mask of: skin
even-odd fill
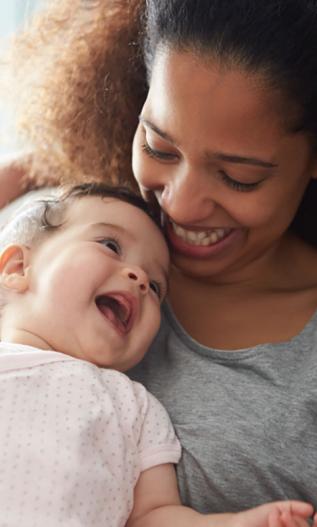
[[[168,271],[169,257],[165,242],[159,230],[145,213],[132,205],[110,198],[87,197],[75,200],[69,207],[63,224],[57,231],[38,238],[31,248],[23,245],[11,245],[4,250],[0,258],[0,280],[7,293],[7,303],[3,311],[1,333],[1,340],[34,346],[44,350],[55,350],[93,363],[99,366],[124,370],[141,360],[158,328],[160,320],[160,304],[166,293],[166,276]],[[173,464],[163,464],[142,472],[135,488],[134,508],[126,526],[131,527],[153,527],[165,524],[186,527],[298,527],[306,525],[306,519],[314,513],[311,505],[300,502],[277,502],[236,514],[204,515],[181,505]],[[132,327],[127,334],[122,335],[111,322],[96,306],[96,297],[118,291],[133,297],[137,308]]]
[[[0,204],[0,208],[5,206],[20,195],[21,195],[23,191],[22,178],[24,174],[23,171],[10,164],[4,166],[0,166],[0,182],[2,190],[1,191]]]
[[[32,249],[17,245],[8,247],[1,256],[1,281],[10,296],[2,318],[1,336],[3,340],[36,346],[42,349],[53,349],[96,364],[124,371],[141,360],[159,327],[160,319],[160,304],[166,293],[166,277],[169,260],[166,244],[160,231],[148,216],[138,208],[118,200],[87,197],[75,200],[69,207],[65,224],[54,234],[49,234]],[[119,291],[134,297],[136,314],[130,331],[126,334],[121,334],[96,306],[96,296]],[[158,283],[162,289],[158,295]]]
[[[234,349],[248,347],[264,342],[276,342],[290,338],[299,332],[315,311],[317,303],[316,251],[290,234],[288,230],[309,181],[317,176],[317,163],[308,137],[302,133],[293,134],[287,129],[285,108],[280,94],[273,92],[260,77],[236,68],[226,68],[210,58],[200,58],[189,52],[178,52],[162,47],[157,53],[153,67],[148,96],[143,107],[133,146],[133,169],[143,194],[154,193],[166,216],[167,231],[170,239],[173,265],[170,298],[177,316],[187,332],[202,344],[222,349]],[[220,242],[206,247],[194,246],[172,232],[170,220],[188,232],[210,234],[224,228],[226,234]],[[296,109],[291,107],[289,113],[294,114]],[[265,328],[260,321],[266,319]],[[228,332],[229,320],[232,331]]]
[[[163,51],[156,58],[148,97],[142,112],[142,120],[135,137],[133,167],[143,193],[153,191],[168,218],[190,231],[212,231],[219,228],[229,229],[230,236],[226,243],[216,249],[187,248],[170,237],[174,265],[170,298],[177,315],[189,333],[202,343],[228,349],[252,345],[263,340],[282,340],[291,327],[295,334],[316,307],[316,252],[286,232],[310,178],[315,177],[316,167],[308,139],[302,135],[292,136],[286,131],[276,95],[264,88],[256,77],[250,77],[238,70],[226,70],[190,55]],[[136,488],[136,505],[128,524],[134,527],[161,525],[165,523],[184,525],[239,526],[297,527],[307,525],[306,518],[312,514],[312,507],[301,511],[288,503],[270,504],[236,515],[202,516],[179,505],[174,472],[168,464],[143,473]],[[269,172],[261,166],[223,160],[223,153],[259,159],[273,165]],[[251,191],[243,192],[230,182],[225,172],[238,183],[257,185]],[[164,159],[145,153],[145,142],[155,151],[164,152]],[[263,320],[263,309],[266,316],[265,333],[257,320]],[[226,312],[230,315],[231,332],[224,331],[228,323]],[[295,302],[296,312],[289,311]],[[273,306],[276,321],[272,319]]]

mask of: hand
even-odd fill
[[[239,513],[233,516],[230,523],[230,527],[308,527],[311,525],[317,527],[317,516],[315,513],[312,525],[308,520],[312,517],[314,511],[313,506],[304,502],[296,501],[284,501],[279,502],[273,502]]]
[[[317,527],[317,514],[311,515],[303,517],[302,515],[295,514],[292,506],[292,502],[286,502],[289,506],[289,508],[282,508],[285,510],[280,510],[276,509],[269,514],[268,521],[268,527],[306,527],[308,526]],[[312,517],[311,522],[308,523],[307,519]]]

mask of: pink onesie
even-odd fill
[[[0,346],[0,509],[1,525],[8,527],[124,527],[133,506],[133,491],[141,472],[153,466],[165,463],[177,463],[180,457],[180,446],[166,411],[158,401],[140,384],[132,381],[125,375],[113,370],[101,369],[90,363],[53,351],[43,351],[27,346],[3,343]]]

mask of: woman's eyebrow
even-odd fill
[[[264,168],[274,168],[278,166],[278,164],[252,156],[242,156],[235,154],[219,152],[213,153],[207,153],[205,157],[210,161],[219,160],[231,163],[240,164],[251,165],[258,166]],[[139,115],[139,121],[147,126],[165,140],[176,146],[177,145],[170,135],[163,131],[158,127],[150,121]]]
[[[165,132],[164,132],[150,121],[146,119],[140,115],[139,117],[139,121],[147,126],[156,133],[164,139],[176,146],[177,146],[175,142],[170,135]]]
[[[237,164],[241,164],[258,166],[264,168],[269,168],[269,169],[273,168],[278,167],[278,164],[252,156],[242,156],[234,154],[219,152],[213,153],[207,153],[205,157],[210,161],[218,160]]]

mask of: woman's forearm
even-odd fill
[[[0,208],[6,205],[11,201],[20,196],[25,190],[23,182],[25,174],[25,169],[16,165],[13,163],[6,164],[0,165]]]

